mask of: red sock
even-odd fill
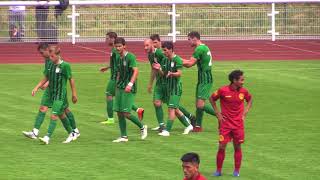
[[[235,150],[234,153],[234,159],[235,167],[235,171],[239,172],[241,164],[242,158],[242,152],[241,148],[239,148]]]
[[[221,149],[219,149],[217,154],[216,159],[217,171],[220,172],[221,172],[224,159],[225,159],[225,150]]]

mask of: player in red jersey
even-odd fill
[[[241,164],[242,156],[241,145],[244,141],[244,124],[245,118],[251,107],[252,103],[252,98],[250,94],[247,89],[243,88],[244,80],[244,73],[240,70],[234,70],[229,74],[229,78],[230,84],[222,87],[211,95],[210,101],[216,113],[219,123],[219,147],[216,160],[217,168],[216,173],[215,171],[214,176],[220,176],[223,174],[221,172],[223,163],[225,156],[225,151],[227,143],[233,140],[234,150],[234,159],[235,167],[233,175],[236,176],[240,176],[239,172]],[[220,98],[221,113],[217,106],[216,101]],[[245,107],[244,101],[248,102]]]
[[[186,153],[188,154],[184,154],[181,159],[182,163],[183,173],[184,171],[184,176],[185,176],[183,180],[207,180],[204,176],[203,177],[199,171],[200,158],[198,154],[194,153]]]

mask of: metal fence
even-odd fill
[[[173,7],[169,5],[147,6],[74,6],[73,12],[71,8],[66,11],[60,16],[55,16],[55,12],[52,8],[48,11],[36,12],[32,6],[25,11],[22,19],[13,18],[7,7],[0,7],[0,42],[5,42],[10,41],[9,28],[13,21],[17,29],[22,29],[18,21],[21,20],[24,27],[24,35],[17,39],[10,39],[13,41],[20,41],[33,42],[41,40],[45,41],[72,42],[72,13],[75,21],[75,33],[80,37],[74,37],[76,42],[99,41],[104,41],[106,31],[114,31],[130,40],[141,40],[153,33],[159,33],[164,39],[171,40],[172,38],[173,29],[177,29],[177,40],[186,39],[186,34],[192,30],[196,30],[200,32],[204,39],[224,39],[228,40],[241,39],[271,39],[270,31],[272,24],[272,18],[267,15],[272,12],[271,4],[243,5],[177,5]],[[278,39],[320,39],[320,4],[276,4],[276,10],[280,13],[275,15],[275,31],[279,33]],[[46,18],[42,18],[39,22],[39,16],[49,16]],[[38,15],[38,22],[36,18]]]

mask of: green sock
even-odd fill
[[[163,125],[164,124],[163,119],[163,110],[161,105],[160,107],[154,106],[155,108],[156,115],[158,122],[159,125]]]
[[[118,116],[119,120],[119,125],[121,136],[122,137],[127,136],[126,124],[126,120],[124,116]]]
[[[143,128],[143,124],[140,122],[138,118],[131,114],[130,115],[128,118],[130,120],[135,124],[141,129]]]
[[[178,118],[182,124],[186,127],[188,127],[190,124],[189,119],[184,115],[183,115],[179,117]]]
[[[214,110],[212,106],[208,104],[207,103],[204,107],[204,111],[209,114],[215,116],[216,115]]]
[[[179,110],[186,116],[189,118],[191,118],[192,114],[185,109],[184,107],[180,106],[179,105]]]
[[[167,121],[166,129],[169,133],[171,131],[174,121],[169,119]]]
[[[34,128],[39,129],[40,129],[41,126],[45,118],[46,112],[43,112],[39,111],[38,113],[35,121]]]
[[[55,129],[57,124],[56,120],[52,120],[51,118],[50,123],[48,129],[47,136],[50,137],[51,137]]]
[[[76,124],[74,116],[72,112],[67,112],[69,113],[66,113],[67,119],[69,120],[70,126],[73,128],[71,129],[76,129]]]
[[[200,126],[201,128],[202,124],[203,114],[204,110],[202,109],[197,108],[196,111],[196,126]]]
[[[132,110],[134,110],[136,112],[138,108],[137,106],[133,104],[132,106]]]
[[[107,104],[106,109],[108,117],[109,118],[113,118],[113,100],[107,100],[106,103]]]
[[[67,117],[63,118],[65,119],[61,119],[61,121],[65,129],[68,133],[69,135],[72,131],[72,127],[71,129],[70,123]]]

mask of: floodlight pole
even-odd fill
[[[176,42],[176,38],[177,34],[181,34],[180,33],[179,31],[176,31],[176,17],[181,16],[178,14],[176,14],[176,4],[172,4],[172,11],[167,13],[170,15],[171,15],[171,26],[172,32],[168,34],[168,36],[172,36],[172,41],[175,42]]]
[[[275,41],[276,39],[276,35],[280,35],[278,34],[280,33],[276,32],[276,22],[275,24],[276,19],[275,15],[278,14],[279,14],[279,12],[275,10],[275,3],[272,3],[272,12],[267,15],[270,17],[271,17],[271,30],[268,31],[268,33],[271,33],[272,37],[272,41]]]
[[[79,16],[79,13],[76,13],[76,6],[74,5],[72,5],[72,14],[67,16],[69,17],[67,18],[71,18],[72,22],[72,32],[67,34],[72,37],[72,44],[75,44],[76,42],[76,38],[80,36],[76,34],[76,17]]]

